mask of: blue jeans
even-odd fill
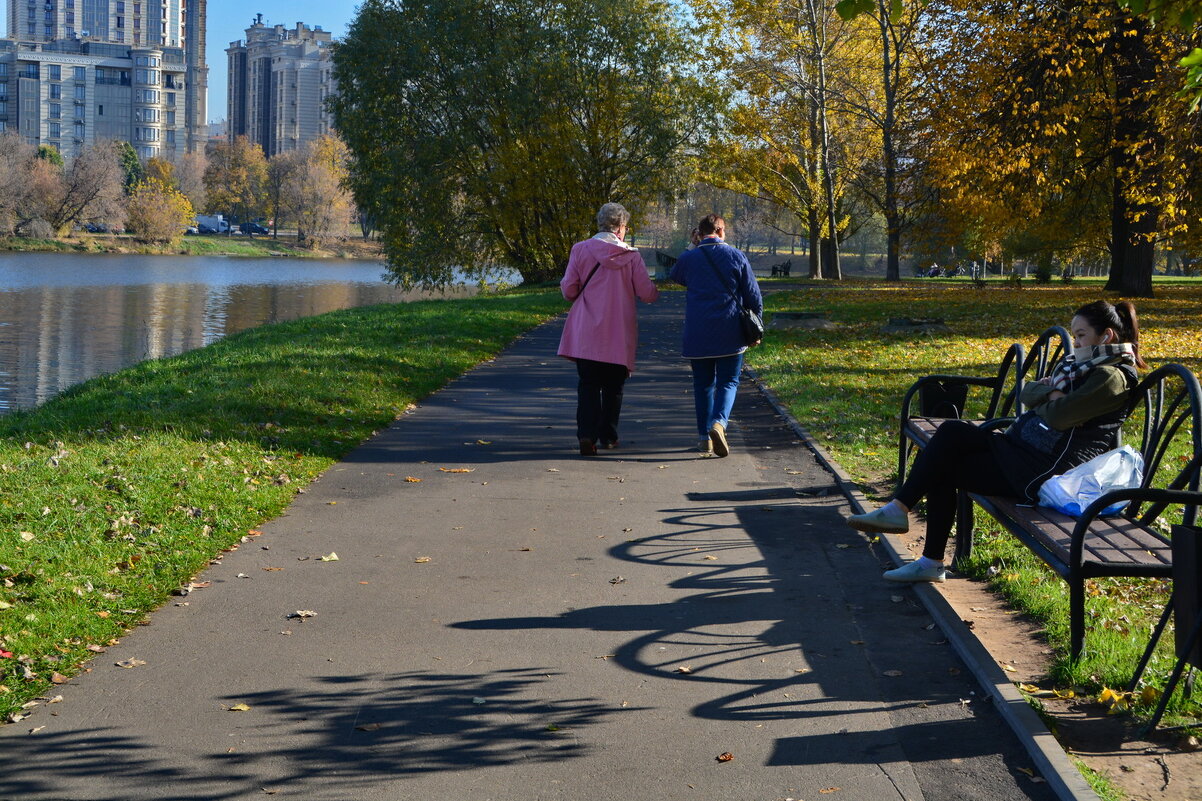
[[[691,360],[693,378],[696,415],[699,436],[704,439],[715,422],[726,428],[736,396],[743,358],[742,353],[729,356]]]

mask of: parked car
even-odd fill
[[[200,233],[199,227],[194,225],[195,226],[188,226],[185,231],[185,234],[190,235],[196,235]]]
[[[242,233],[250,235],[264,235],[270,233],[270,229],[256,222],[245,222],[240,224],[239,229]]]
[[[199,234],[215,234],[220,233],[218,230],[212,227],[205,223],[199,223],[196,227]]]

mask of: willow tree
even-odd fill
[[[457,269],[472,275],[499,265],[516,269],[525,281],[543,281],[560,276],[573,243],[589,234],[597,207],[609,200],[636,206],[673,189],[714,97],[693,74],[689,30],[668,2],[651,0],[366,0],[333,56],[340,94],[331,103],[339,132],[351,151],[350,183],[358,203],[381,230],[392,273],[401,284],[439,285],[453,280]]]

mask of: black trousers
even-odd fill
[[[625,365],[576,358],[578,377],[577,437],[603,443],[615,443],[619,440],[617,431],[622,403],[624,384],[629,374]]]
[[[921,498],[926,498],[927,530],[923,555],[941,562],[955,521],[958,490],[1004,496],[1015,495],[1015,490],[995,458],[990,446],[990,439],[1001,434],[982,430],[973,424],[959,420],[950,420],[940,424],[930,442],[917,456],[906,480],[894,497],[912,510]]]

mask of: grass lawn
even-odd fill
[[[836,330],[771,331],[764,345],[752,351],[749,362],[811,432],[853,476],[881,500],[890,496],[896,476],[897,419],[902,393],[919,376],[936,372],[990,376],[1011,342],[1030,343],[1048,325],[1067,325],[1074,309],[1103,295],[1099,283],[1013,287],[998,283],[979,289],[968,282],[913,280],[895,284],[873,281],[848,281],[837,284],[814,283],[795,291],[767,295],[766,311],[825,311],[838,326]],[[1068,659],[1068,597],[1064,583],[982,513],[977,515],[976,547],[969,574],[989,581],[997,591],[1044,622],[1048,639],[1058,656],[1052,669],[1061,687],[1095,694],[1127,684],[1168,593],[1166,582],[1116,579],[1093,582],[1088,607],[1087,656],[1075,664]],[[1202,286],[1188,281],[1157,283],[1155,299],[1135,301],[1141,324],[1141,353],[1152,367],[1174,361],[1202,373]],[[917,337],[883,333],[880,327],[893,317],[943,318],[953,333]],[[1149,681],[1163,682],[1172,665],[1170,633],[1149,672]]]
[[[387,426],[411,404],[500,350],[517,335],[562,310],[565,305],[557,290],[538,290],[483,297],[360,308],[256,328],[180,356],[153,361],[81,384],[34,410],[0,417],[0,718],[11,720],[26,702],[41,695],[156,608],[214,558],[286,508],[296,491],[373,433]]]

